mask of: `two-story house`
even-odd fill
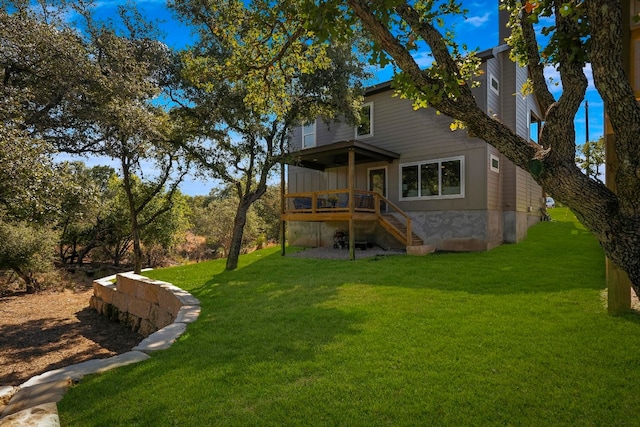
[[[356,127],[337,121],[328,125],[320,119],[295,129],[291,142],[291,163],[288,168],[288,191],[282,220],[286,222],[288,244],[317,247],[337,245],[342,235],[350,237],[351,247],[380,246],[387,249],[427,244],[444,251],[469,251],[488,250],[503,243],[516,243],[526,236],[528,227],[540,220],[540,208],[544,206],[543,191],[527,171],[515,166],[496,149],[482,140],[469,136],[466,130],[450,130],[451,119],[431,109],[414,110],[411,101],[395,97],[390,83],[383,83],[367,89],[363,109],[364,123]],[[483,73],[479,77],[481,85],[474,90],[477,101],[487,114],[505,123],[521,136],[535,140],[540,130],[540,111],[533,95],[522,97],[519,92],[529,73],[510,60],[508,46],[503,45],[480,53]]]

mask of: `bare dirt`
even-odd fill
[[[62,291],[31,294],[16,293],[0,297],[0,386],[19,385],[33,376],[55,369],[92,359],[105,358],[129,351],[144,338],[138,334],[134,333],[118,323],[110,321],[89,307],[89,300],[93,291],[89,285],[81,285],[72,290],[66,289]]]

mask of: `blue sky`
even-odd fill
[[[498,32],[498,6],[499,0],[484,0],[470,1],[462,0],[463,7],[469,11],[466,18],[457,17],[447,23],[453,25],[457,40],[460,45],[465,44],[471,49],[485,50],[502,43],[499,39]],[[147,18],[161,20],[160,27],[163,33],[164,42],[173,47],[179,48],[183,47],[189,43],[190,35],[189,29],[173,19],[170,12],[166,8],[164,0],[143,0],[135,2],[144,12]],[[589,104],[589,140],[597,140],[604,132],[604,119],[603,104],[593,84],[590,66],[586,66],[585,72],[589,80],[589,85],[586,98]],[[201,195],[208,194],[211,189],[218,184],[214,181],[204,182],[193,177],[183,184],[182,190],[185,194],[194,195]],[[586,139],[586,126],[584,102],[575,119],[576,133],[576,144],[583,144]],[[96,3],[98,15],[105,17],[114,14],[118,4],[122,4],[124,0],[103,0]],[[392,76],[392,66],[375,70],[375,77],[367,83],[371,85],[389,80]],[[416,61],[424,68],[431,63],[431,58],[426,51],[420,51],[415,54]],[[558,74],[554,69],[547,69],[547,76],[555,81],[559,82]],[[557,98],[562,92],[561,85],[549,87]],[[104,161],[91,160],[86,162],[90,166]]]

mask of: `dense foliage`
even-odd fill
[[[350,43],[330,43],[318,41],[311,30],[305,28],[307,15],[295,2],[241,1],[218,2],[177,0],[170,3],[178,16],[195,30],[196,40],[192,48],[182,53],[180,76],[174,99],[185,107],[181,112],[197,137],[196,144],[187,144],[187,150],[207,174],[230,185],[238,198],[231,232],[227,268],[236,269],[250,208],[267,192],[267,184],[276,166],[283,162],[287,153],[290,134],[294,127],[319,116],[329,119],[341,114],[353,120],[361,103],[359,79],[364,75],[363,68]]]

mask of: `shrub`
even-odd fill
[[[41,289],[47,285],[44,274],[53,271],[53,248],[56,241],[56,233],[51,230],[41,226],[24,223],[6,223],[0,221],[0,270],[11,270],[25,283],[27,292],[32,293]]]

